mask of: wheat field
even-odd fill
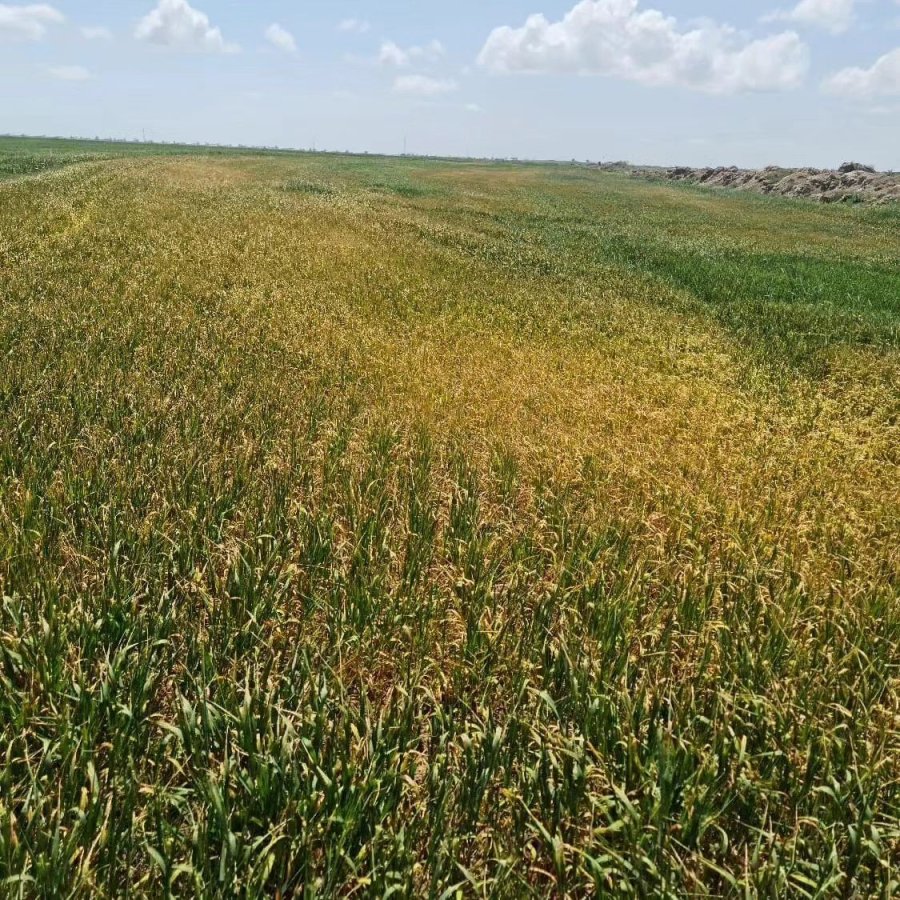
[[[209,896],[214,897],[893,897],[900,888],[900,209],[810,204],[641,181],[580,167],[2,140],[0,155],[0,885],[13,897]]]

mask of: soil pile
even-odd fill
[[[808,199],[824,203],[841,202],[887,203],[900,201],[900,173],[879,173],[870,166],[849,161],[833,171],[812,168],[790,169],[772,166],[759,170],[740,169],[736,167],[694,168],[687,167],[659,168],[630,168],[631,173],[637,176],[682,181],[710,186],[751,191],[766,194]]]

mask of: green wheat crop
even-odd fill
[[[892,208],[834,207],[652,184],[580,168],[296,154],[211,153],[9,140],[0,145],[0,893],[14,897],[684,897],[884,897],[900,892],[900,215]]]

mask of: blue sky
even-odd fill
[[[710,0],[466,0],[448,3],[390,0],[57,0],[0,5],[0,132],[123,137],[384,152],[408,152],[532,158],[626,159],[645,163],[835,165],[849,158],[900,169],[900,0],[746,0],[728,5]]]

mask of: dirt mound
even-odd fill
[[[900,174],[876,172],[871,166],[850,162],[843,164],[838,170],[824,170],[812,168],[790,169],[772,166],[759,170],[741,169],[735,166],[708,168],[675,167],[668,169],[633,168],[631,173],[639,176],[689,182],[709,186],[751,191],[759,193],[809,199],[820,202],[854,202],[877,203],[900,202]]]

